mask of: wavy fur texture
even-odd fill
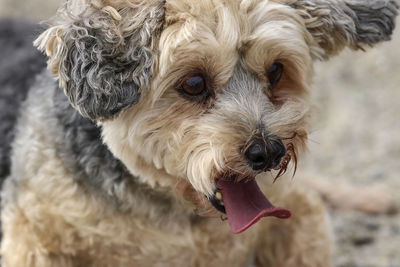
[[[80,112],[83,116],[93,119],[104,119],[109,118],[117,114],[122,110],[138,102],[141,90],[149,85],[152,74],[153,58],[152,43],[161,29],[164,12],[163,7],[156,1],[152,4],[134,4],[127,1],[125,6],[116,2],[106,6],[101,1],[93,3],[82,1],[83,10],[74,13],[73,7],[68,2],[61,10],[53,23],[56,24],[41,35],[36,42],[39,49],[44,50],[50,57],[48,64],[53,73],[57,75],[61,86],[71,102]],[[119,10],[115,9],[114,4]]]
[[[361,1],[340,1],[300,0],[294,1],[240,0],[231,1],[213,0],[194,1],[188,0],[69,0],[59,11],[35,43],[48,57],[48,72],[38,67],[34,73],[40,73],[30,87],[27,99],[21,107],[12,147],[11,170],[2,190],[2,267],[143,266],[242,266],[323,267],[330,266],[331,244],[329,225],[321,200],[287,176],[274,179],[279,170],[255,169],[250,165],[244,151],[256,138],[266,146],[275,140],[286,147],[285,161],[300,154],[307,140],[309,109],[307,96],[312,76],[313,60],[329,58],[346,47],[356,49],[389,40],[398,6],[391,0]],[[272,203],[289,209],[294,213],[290,220],[264,219],[242,234],[234,236],[220,214],[208,201],[214,194],[218,179],[255,180]],[[182,83],[192,75],[202,76],[206,86],[201,97],[182,92]],[[266,74],[275,62],[282,64],[283,70],[280,81],[274,87]],[[288,161],[275,167],[286,170]]]
[[[288,3],[298,10],[299,14],[305,19],[306,26],[312,35],[314,39],[324,51],[321,56],[326,59],[338,53],[345,47],[349,47],[353,49],[362,49],[366,46],[372,46],[382,41],[389,41],[395,25],[394,19],[398,13],[398,3],[394,0],[359,1],[355,0],[350,1],[346,0],[334,1],[335,0],[322,1],[318,0],[314,1],[302,0],[299,0]]]

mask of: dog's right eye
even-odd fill
[[[279,62],[274,62],[270,67],[267,72],[267,77],[269,81],[269,88],[270,90],[275,88],[278,84],[282,76],[283,70],[283,64]]]
[[[197,75],[193,75],[184,77],[178,87],[179,91],[187,96],[192,97],[199,97],[203,96],[207,93],[205,80],[203,76],[199,74],[195,74]]]

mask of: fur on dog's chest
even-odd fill
[[[240,236],[232,236],[228,226],[219,219],[206,219],[193,214],[170,196],[138,183],[109,152],[99,139],[97,126],[88,120],[75,116],[75,112],[65,101],[62,95],[57,92],[54,83],[46,72],[31,90],[19,121],[15,143],[20,145],[14,148],[13,161],[21,167],[13,168],[13,175],[5,182],[3,197],[3,223],[7,232],[19,232],[28,226],[31,232],[27,237],[26,243],[34,242],[51,253],[69,255],[82,264],[89,263],[95,266],[151,266],[164,265],[167,258],[170,266],[201,266],[206,257],[215,267],[230,262],[230,266],[243,266],[251,252],[249,244],[254,243],[254,236],[250,233]],[[229,251],[224,250],[229,243]],[[91,164],[96,168],[91,170]]]

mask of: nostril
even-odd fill
[[[253,159],[251,160],[254,162],[264,162],[266,159],[264,155],[258,155]]]
[[[267,153],[266,149],[264,145],[265,144],[258,143],[254,143],[248,147],[245,153],[245,157],[247,158],[249,162],[251,167],[255,170],[259,170],[265,168],[268,162]]]
[[[286,153],[286,150],[283,144],[280,140],[275,140],[271,141],[268,147],[270,151],[269,151],[273,160],[272,164],[273,164],[272,168],[275,168],[280,162],[283,157]]]

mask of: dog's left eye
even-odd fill
[[[188,96],[191,97],[201,96],[206,93],[206,84],[204,79],[202,75],[196,74],[198,75],[187,76],[183,78],[181,83],[180,84],[178,89],[183,93]]]
[[[282,76],[283,68],[283,64],[279,62],[274,62],[270,67],[267,72],[267,77],[269,81],[269,89],[272,89],[276,87],[280,80]]]

